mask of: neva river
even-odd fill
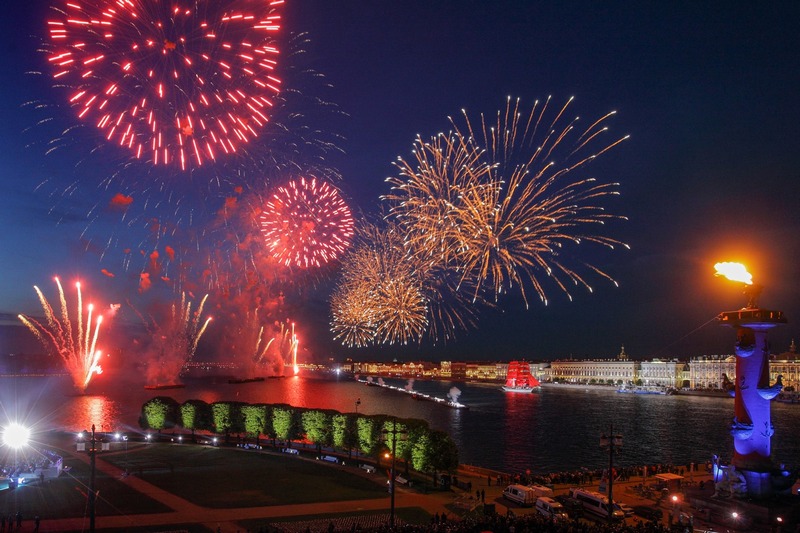
[[[726,462],[732,455],[732,440],[727,428],[733,416],[733,399],[700,397],[618,394],[613,391],[564,386],[547,386],[538,394],[503,393],[496,385],[450,382],[385,380],[390,384],[444,397],[456,388],[460,392],[459,401],[469,406],[469,410],[454,409],[431,402],[414,400],[408,394],[379,387],[370,387],[349,379],[286,378],[234,385],[224,380],[189,380],[185,389],[146,391],[141,384],[105,382],[101,375],[93,385],[91,396],[74,395],[68,377],[30,378],[0,377],[0,426],[7,424],[5,419],[22,421],[42,431],[87,429],[94,423],[98,431],[139,431],[138,421],[141,405],[152,396],[165,395],[181,402],[192,398],[209,402],[231,400],[253,403],[286,403],[296,406],[334,409],[343,412],[354,412],[359,398],[358,413],[389,414],[404,418],[422,418],[433,427],[448,432],[458,445],[461,462],[513,473],[530,469],[533,473],[604,467],[609,459],[599,445],[599,436],[613,424],[614,432],[623,435],[623,446],[615,456],[616,465],[706,462],[716,453]],[[795,466],[800,456],[800,405],[772,404],[772,420],[776,430],[772,443],[774,460]]]

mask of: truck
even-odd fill
[[[530,506],[534,505],[538,496],[536,492],[533,488],[523,485],[512,484],[506,487],[503,492],[503,497],[508,500],[515,502],[522,506]]]

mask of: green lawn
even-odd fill
[[[101,458],[123,469],[127,464],[133,474],[163,489],[201,506],[213,508],[245,507],[378,498],[386,498],[386,487],[379,481],[380,475],[370,479],[356,473],[354,468],[306,460],[286,455],[194,445],[154,444],[127,452],[107,455]]]

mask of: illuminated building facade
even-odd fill
[[[571,383],[594,384],[612,384],[619,385],[636,383],[640,363],[630,360],[622,347],[620,354],[615,359],[601,360],[560,360],[552,361],[544,376],[546,380]]]
[[[781,376],[784,391],[796,393],[800,390],[800,361],[797,356],[795,343],[793,339],[789,351],[775,356],[770,360],[770,381],[775,382]]]
[[[736,360],[734,355],[711,355],[691,359],[689,363],[689,387],[695,389],[718,389],[722,390],[733,385],[736,375]]]
[[[656,359],[640,362],[636,384],[640,381],[643,386],[651,387],[672,388],[681,388],[684,380],[684,371],[687,364],[673,360],[667,361]]]

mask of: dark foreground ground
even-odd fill
[[[386,529],[391,517],[391,503],[387,489],[388,465],[379,465],[373,474],[359,467],[360,462],[343,456],[341,465],[318,460],[314,448],[302,448],[297,456],[270,449],[258,450],[173,442],[153,443],[135,442],[113,442],[97,454],[94,486],[98,494],[95,509],[95,530],[105,532],[159,532],[361,531]],[[708,475],[696,474],[687,484],[686,499],[674,504],[661,496],[634,490],[643,480],[637,477],[615,485],[614,498],[637,508],[648,508],[654,522],[637,515],[611,527],[584,517],[556,524],[538,515],[534,509],[517,506],[501,497],[502,488],[484,472],[464,469],[457,474],[468,489],[431,490],[429,479],[415,478],[413,486],[397,485],[395,495],[395,523],[406,531],[493,532],[515,531],[574,532],[668,532],[670,523],[682,512],[693,516],[695,531],[757,531],[751,523],[717,520],[718,526],[689,506],[688,491],[698,492],[698,483],[704,480],[709,498],[713,492]],[[37,479],[14,489],[0,490],[0,515],[14,518],[14,530],[0,522],[0,531],[36,531],[35,516],[39,516],[39,532],[91,531],[90,509],[87,496],[91,482],[90,458],[86,452],[77,452],[75,435],[52,433],[38,437],[37,445],[59,452],[69,470],[58,477]],[[565,495],[570,485],[555,485],[555,495]],[[16,513],[22,516],[22,527],[16,528]],[[17,459],[6,453],[5,463]],[[404,474],[404,466],[397,466],[398,473]]]

